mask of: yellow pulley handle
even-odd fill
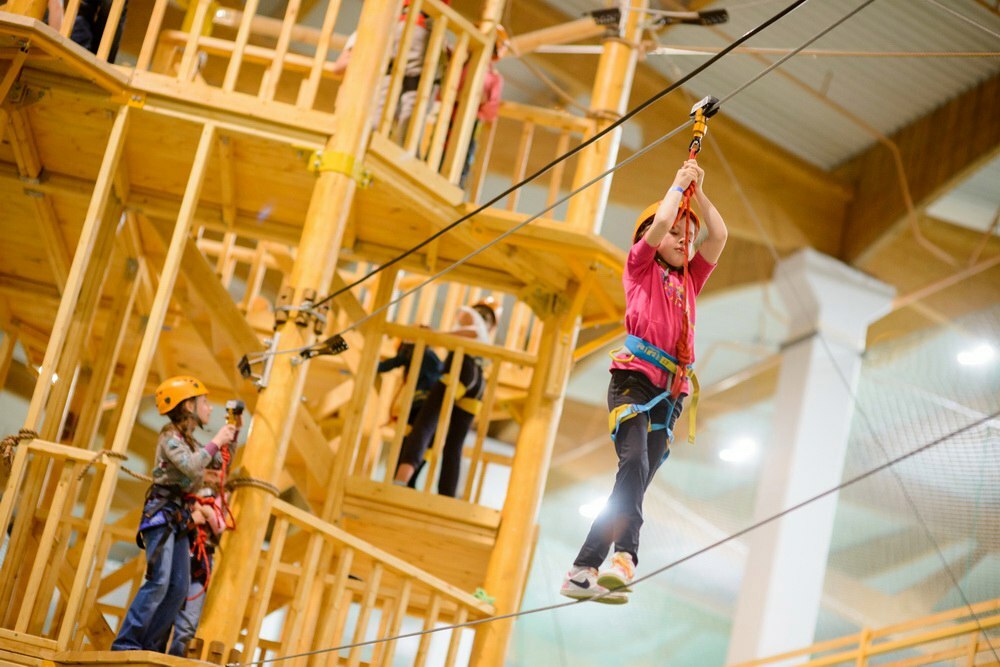
[[[690,115],[694,120],[693,129],[693,137],[689,147],[690,156],[693,158],[700,152],[703,138],[707,133],[708,126],[707,121],[718,112],[720,103],[718,99],[713,96],[706,96],[692,107]]]

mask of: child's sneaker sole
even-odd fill
[[[565,597],[576,600],[591,600],[598,603],[613,605],[621,605],[628,603],[628,597],[623,593],[618,591],[600,596],[600,594],[595,594],[589,591],[581,590],[579,591],[560,591],[560,594]]]
[[[592,598],[592,602],[611,605],[620,605],[627,604],[629,600],[627,595],[623,592],[619,591],[610,592],[602,596],[595,596]]]
[[[612,590],[616,593],[629,593],[633,592],[627,583],[621,578],[615,574],[611,573],[602,573],[597,580],[598,585],[610,590]]]

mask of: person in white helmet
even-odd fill
[[[461,467],[462,450],[467,433],[481,406],[481,400],[485,387],[482,358],[465,354],[461,365],[458,389],[440,459],[441,463],[437,493],[455,498]],[[437,429],[441,407],[450,377],[449,373],[457,372],[453,367],[454,354],[450,352],[444,364],[446,371],[431,390],[403,443],[394,479],[396,484],[413,486],[424,463],[424,457]],[[450,333],[489,344],[497,327],[499,311],[491,298],[469,306],[462,306],[457,317],[457,328]]]

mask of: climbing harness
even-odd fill
[[[608,353],[613,360],[626,363],[637,358],[661,369],[675,378],[678,374],[678,360],[661,349],[636,336],[630,334],[626,338],[624,346]],[[649,412],[663,401],[670,401],[665,422],[654,424],[650,418],[648,431],[666,430],[670,443],[674,438],[670,421],[680,395],[674,395],[669,391],[664,391],[645,404],[625,404],[615,407],[609,415],[609,428],[613,442],[621,423],[637,414]],[[695,437],[696,418],[700,389],[697,378],[690,366],[684,369],[690,378],[692,387],[688,442],[693,444]]]
[[[209,506],[224,530],[234,530],[236,526],[235,518],[226,498],[226,479],[232,459],[232,445],[236,442],[242,422],[242,415],[245,408],[244,402],[240,400],[231,400],[226,402],[226,423],[236,428],[232,441],[221,446],[219,451],[222,459],[222,464],[219,470],[218,492],[220,496],[199,496],[195,494],[186,494],[185,501],[191,509],[188,527],[194,532],[194,538],[191,544],[191,554],[203,572],[205,580],[201,590],[196,596],[186,598],[190,601],[206,593],[208,588],[212,569],[211,555],[215,548],[212,543],[213,535],[205,524],[197,524],[193,523],[194,505]]]

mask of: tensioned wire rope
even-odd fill
[[[694,121],[690,119],[684,123],[555,201],[471,252],[357,320],[337,333],[334,338],[355,329],[398,303],[492,247],[584,190],[588,188],[647,153],[691,125]],[[825,28],[720,99],[715,105],[717,109],[767,74],[871,4],[875,0],[866,1]],[[557,160],[471,213],[464,216],[405,253],[368,273],[347,286],[317,302],[316,306],[323,304],[371,277],[480,211],[543,172],[558,161]],[[629,118],[704,70],[706,63],[637,107],[618,122]],[[760,31],[756,27],[718,54],[721,56],[749,35]],[[558,159],[563,159],[573,154],[571,151]],[[765,24],[773,23],[776,18],[772,17]],[[278,354],[296,351],[286,350]],[[787,7],[780,15],[787,13]],[[718,61],[716,56],[710,62]]]
[[[341,334],[355,328],[498,242],[598,181],[648,152],[694,122],[689,120],[557,201],[458,261],[387,303],[340,332]],[[850,485],[976,426],[982,422],[977,422],[961,428],[950,434],[890,461],[784,510],[635,580],[633,584],[642,582],[713,548],[717,547]],[[255,661],[228,663],[228,667],[259,665],[382,643],[522,616],[578,604],[588,600],[576,600],[569,602],[495,616],[464,623],[445,626],[400,635]],[[743,84],[719,100],[717,109],[761,78],[871,4],[875,0],[867,0],[860,5],[763,70]],[[609,591],[588,601],[592,601],[614,591]],[[660,99],[660,94],[651,99]]]
[[[982,626],[978,615],[973,612],[972,604],[931,529],[905,482],[897,470],[892,468],[891,472],[906,503],[931,546],[964,606],[968,609],[980,632],[986,640],[995,659],[1000,663],[1000,656],[989,635]],[[829,342],[820,330],[816,334],[837,375],[848,392],[852,402],[870,436],[886,460],[890,455],[885,443],[878,436],[873,426],[873,420],[863,406],[840,365],[837,363]],[[734,171],[717,142],[713,142],[713,148],[719,155],[721,161],[739,196],[766,243],[770,253],[777,263],[780,258],[772,240],[764,228],[760,217],[739,182]],[[944,6],[937,0],[925,0],[930,4],[962,21],[966,22],[992,35],[1000,37],[996,32],[952,8]],[[805,306],[805,300],[796,283],[788,281],[792,295],[800,308]]]
[[[631,585],[636,585],[771,523],[807,506],[892,467],[903,461],[928,451],[954,438],[988,424],[992,420],[1000,418],[1000,410],[956,429],[935,439],[861,473],[815,495],[701,548],[633,580]],[[253,661],[226,663],[226,667],[248,667],[280,662],[288,660],[418,637],[445,631],[466,628],[501,620],[511,619],[595,601],[614,592],[610,590],[592,598],[575,600],[493,616],[466,622],[410,632],[392,636]]]
[[[978,615],[974,613],[972,605],[928,524],[898,471],[893,468],[891,472],[905,501],[946,572],[954,588],[985,638],[996,659],[1000,662],[1000,656],[990,637],[982,626]],[[769,252],[776,264],[781,258],[756,209],[747,195],[718,142],[710,134],[707,138],[711,144],[735,190],[753,223],[757,228]],[[871,417],[865,409],[838,362],[823,331],[817,330],[815,334],[838,377],[850,396],[853,407],[858,413],[871,438],[875,443],[885,459],[890,457],[886,444],[876,434]],[[799,285],[792,281],[786,281],[797,306],[801,309],[806,308],[806,300],[799,290]],[[936,0],[926,0],[932,4],[937,5]]]
[[[554,159],[536,171],[479,206],[479,207],[455,220],[414,246],[355,280],[316,302],[313,307],[320,306],[358,286],[426,246],[466,221],[474,217],[517,190],[538,178],[553,168],[602,138],[662,98],[680,87],[710,67],[739,46],[786,16],[810,0],[796,0],[770,18],[748,31],[683,77],[643,102],[579,145]],[[522,223],[505,234],[501,238],[531,222],[572,196],[613,172],[613,168]],[[455,263],[458,265],[479,253],[475,253]],[[795,55],[798,49],[787,56]]]

